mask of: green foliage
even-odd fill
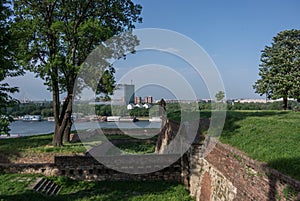
[[[11,34],[10,29],[10,19],[12,12],[10,9],[11,3],[5,0],[1,0],[0,9],[0,66],[1,64],[0,73],[0,134],[9,134],[10,129],[9,128],[9,124],[13,119],[7,114],[7,108],[17,103],[17,100],[14,99],[9,95],[18,91],[17,87],[12,87],[8,85],[9,84],[4,82],[5,78],[17,76],[22,74],[22,70],[19,69],[15,64],[13,58],[14,54],[14,50],[15,41]]]
[[[19,116],[23,116],[28,114],[31,115],[42,115],[45,117],[53,116],[53,109],[52,102],[48,102],[38,103],[31,102],[29,103],[20,103],[16,105],[13,107],[8,108],[8,114],[9,114],[16,117]]]
[[[114,105],[112,106],[111,107],[111,114],[114,116],[130,116],[130,111],[128,111],[126,106],[118,105]]]
[[[253,86],[257,93],[261,95],[266,94],[267,98],[277,99],[280,98],[285,98],[283,99],[291,98],[300,99],[300,79],[299,81],[300,73],[300,67],[299,69],[300,61],[300,30],[287,30],[279,33],[273,38],[273,42],[271,46],[266,46],[261,55],[261,64],[259,70],[259,74],[260,78]],[[283,108],[286,108],[285,102]]]
[[[228,104],[227,106],[228,110],[282,110],[282,102],[278,101],[274,102],[262,103],[241,103],[237,102],[232,104]],[[292,110],[293,110],[300,104],[295,101],[288,101],[287,105],[287,109]]]
[[[149,109],[145,108],[136,108],[138,107],[135,108],[131,110],[130,111],[130,116],[140,117],[144,117],[149,116]]]
[[[217,101],[221,101],[225,96],[225,93],[222,91],[221,91],[217,92],[217,94],[215,96]]]
[[[72,101],[75,96],[86,87],[90,87],[100,93],[111,94],[115,86],[114,77],[115,70],[108,60],[122,58],[129,52],[134,52],[134,49],[138,42],[137,38],[130,33],[135,28],[134,23],[141,22],[140,14],[142,9],[140,5],[136,5],[130,0],[112,0],[108,1],[98,0],[83,1],[81,0],[67,1],[57,0],[40,1],[14,0],[14,21],[12,29],[14,35],[19,37],[16,56],[18,59],[18,63],[44,80],[49,89],[53,94],[53,112],[56,124],[56,128],[53,138],[53,145],[62,146],[62,139],[68,139],[71,126]],[[66,92],[67,96],[60,109],[59,93]],[[127,31],[127,33],[118,38],[112,38]]]
[[[95,109],[96,110],[96,114],[100,116],[112,116],[111,106],[109,105],[99,105],[99,106],[97,105]]]

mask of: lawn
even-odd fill
[[[62,188],[59,194],[55,196],[47,196],[36,192],[28,188],[31,184],[35,182],[39,175],[13,174],[0,174],[0,200],[7,201],[15,200],[30,201],[50,200],[65,201],[86,201],[90,200],[109,201],[153,201],[158,200],[165,201],[163,200],[174,201],[189,201],[193,200],[183,185],[178,183],[162,182],[106,182],[75,181],[64,177],[54,177],[50,178],[56,183],[59,184]]]
[[[223,132],[220,138],[221,142],[228,144],[243,151],[252,158],[259,161],[266,162],[271,167],[300,181],[300,113],[288,111],[228,111],[226,121]]]
[[[0,142],[0,157],[3,162],[17,162],[21,159],[27,159],[32,157],[39,157],[42,161],[42,158],[52,158],[56,155],[65,155],[84,154],[94,143],[99,144],[104,138],[104,136],[100,136],[95,139],[94,138],[95,142],[89,141],[83,143],[79,142],[71,143],[64,143],[64,146],[60,147],[55,147],[51,145],[52,139],[53,134],[49,134],[45,135],[41,135],[24,137],[19,138],[1,139]],[[155,149],[155,143],[149,143],[145,142],[137,143],[133,143],[129,142],[131,143],[117,145],[123,153],[138,154],[149,153],[153,153]],[[133,139],[129,136],[119,135],[109,135],[105,137],[109,140],[124,139],[124,140]]]

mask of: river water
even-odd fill
[[[133,128],[138,128],[142,129],[149,128],[160,128],[161,123],[156,122],[142,121],[138,121],[136,122],[86,122],[74,123],[72,129],[73,130],[95,129],[96,128],[118,128],[122,129]],[[11,129],[10,134],[13,135],[26,136],[52,133],[54,130],[54,122],[43,121],[37,122],[16,121],[11,123],[10,128]]]

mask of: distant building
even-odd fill
[[[152,104],[153,102],[153,97],[151,96],[147,96],[149,97],[144,97],[143,103],[148,103]]]
[[[140,103],[139,103],[134,106],[138,108],[143,108],[143,105]]]
[[[127,110],[131,110],[135,108],[135,105],[131,103],[127,105]]]
[[[140,96],[136,96],[135,99],[134,104],[138,104],[142,102],[142,100]]]
[[[153,106],[151,104],[147,103],[143,104],[139,103],[137,104],[133,105],[135,104],[128,104],[127,106],[127,110],[133,110],[135,108],[140,108],[141,109],[142,108],[149,109]]]
[[[145,103],[143,106],[144,108],[149,109],[153,106],[152,105],[148,103]]]
[[[116,86],[116,90],[114,91],[114,95],[112,97],[112,102],[117,103],[124,105],[127,105],[131,103],[134,103],[135,99],[135,87],[134,85],[124,84],[119,84]]]

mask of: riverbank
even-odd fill
[[[122,129],[143,129],[160,128],[161,123],[157,122],[141,121],[137,121],[139,122],[75,122],[72,127],[73,131],[77,130],[96,129],[113,129],[117,128]],[[28,136],[45,134],[54,132],[54,122],[44,121],[36,122],[32,122],[16,121],[11,123],[10,127],[11,131],[11,136]]]

